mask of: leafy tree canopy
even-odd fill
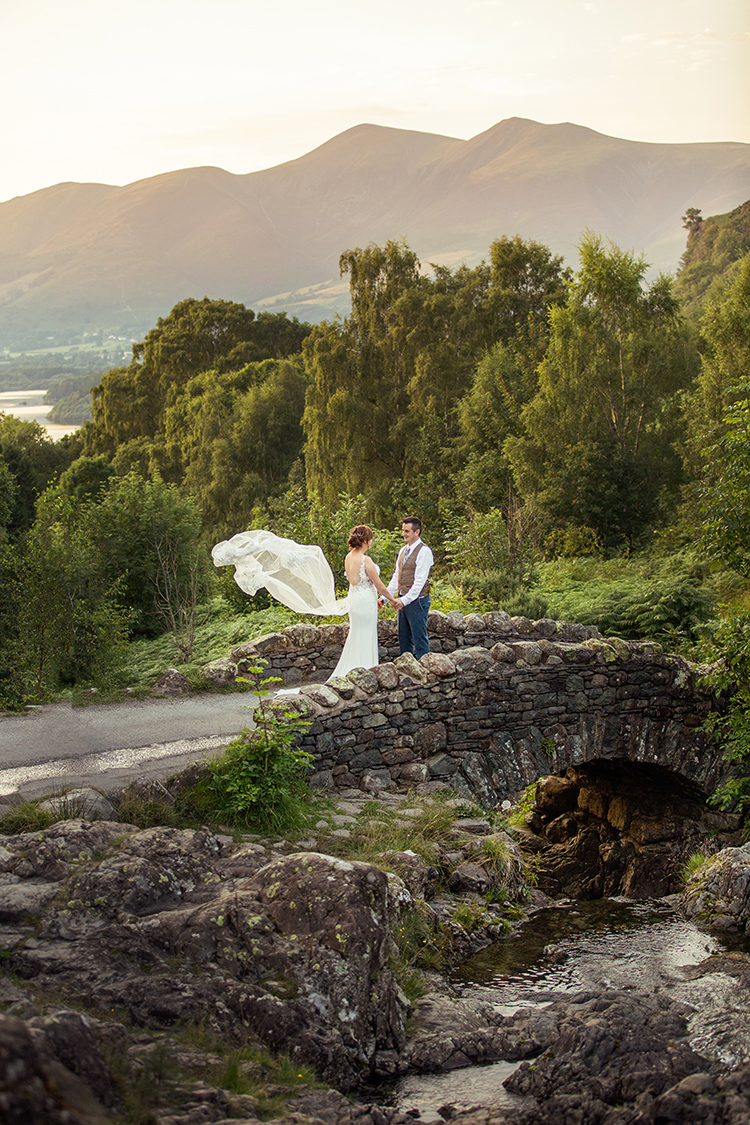
[[[35,505],[37,499],[44,491],[73,460],[75,443],[53,442],[44,427],[35,421],[20,419],[14,416],[0,413],[0,459],[15,481],[12,506],[4,521],[5,527],[9,535],[16,536],[30,527],[34,521]]]
[[[664,486],[676,486],[679,462],[674,446],[679,416],[673,396],[692,382],[690,341],[680,321],[669,279],[662,276],[649,286],[645,283],[646,262],[589,232],[579,244],[581,266],[570,284],[567,303],[550,309],[550,341],[539,371],[539,391],[523,412],[524,437],[507,439],[506,447],[519,486],[525,495],[538,494],[554,519],[592,528],[610,548],[621,536],[631,542],[655,515],[656,499]]]
[[[192,298],[179,302],[165,318],[160,318],[141,343],[133,345],[133,359],[128,366],[110,370],[93,390],[92,423],[83,427],[84,447],[86,454],[112,454],[119,444],[142,437],[153,438],[164,431],[164,413],[167,406],[190,380],[203,371],[239,369],[250,361],[296,354],[310,327],[288,319],[284,313],[255,315],[254,311],[236,302],[205,298],[199,300]]]
[[[202,509],[204,525],[214,537],[222,537],[248,525],[254,506],[265,502],[285,487],[290,471],[300,455],[303,441],[301,422],[308,379],[300,368],[288,361],[268,359],[233,372],[207,371],[189,381],[165,412],[166,460],[182,482],[183,489],[193,496]]]
[[[157,606],[167,561],[177,585],[186,585],[191,570],[197,571],[205,589],[209,570],[205,550],[200,547],[201,514],[194,501],[160,479],[146,480],[135,471],[124,476],[110,478],[100,500],[87,508],[87,531],[101,561],[102,573],[110,583],[118,581],[124,603],[132,612],[131,628],[137,635],[156,636],[164,626]]]
[[[458,405],[470,390],[475,366],[487,350],[502,341],[531,376],[537,354],[543,353],[549,306],[565,296],[563,262],[540,244],[504,237],[490,247],[490,261],[473,268],[432,266],[432,276],[424,275],[414,252],[403,242],[346,251],[341,260],[341,272],[350,276],[352,317],[316,327],[304,344],[305,365],[312,381],[307,397],[304,420],[308,483],[324,503],[334,504],[341,488],[367,495],[373,518],[384,523],[396,518],[405,503],[416,501],[433,526],[440,520],[439,497],[452,492],[464,449]]]
[[[688,230],[687,246],[682,258],[675,285],[675,296],[679,299],[686,314],[697,317],[718,286],[731,274],[736,262],[750,251],[750,200],[728,213],[702,219],[698,208],[689,208],[684,218],[684,224]]]
[[[715,454],[718,450],[717,442],[726,431],[726,415],[732,404],[744,395],[743,387],[750,372],[750,252],[737,262],[729,279],[712,293],[705,306],[700,325],[706,345],[701,361],[701,368],[695,387],[686,401],[685,413],[688,430],[686,461],[695,478],[710,472],[714,455],[706,452],[713,445]]]

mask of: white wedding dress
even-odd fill
[[[344,676],[355,668],[371,668],[379,663],[377,626],[378,620],[377,589],[366,573],[363,557],[358,583],[350,583],[348,600],[350,629],[338,663],[330,678]]]
[[[235,567],[235,581],[244,592],[252,596],[264,586],[275,599],[296,612],[325,616],[347,614],[349,606],[348,598],[336,599],[333,573],[320,547],[311,545],[301,545],[290,539],[280,537],[266,530],[251,530],[236,535],[214,546],[211,553],[216,567],[231,565]]]
[[[216,566],[234,565],[234,579],[243,591],[252,596],[263,586],[278,601],[297,612],[324,616],[349,615],[350,629],[342,654],[332,676],[343,676],[356,667],[370,668],[378,664],[377,623],[378,619],[377,590],[366,574],[363,559],[358,583],[350,584],[348,597],[336,599],[333,573],[320,547],[311,545],[302,545],[264,530],[251,530],[237,535],[214,546],[211,555]]]

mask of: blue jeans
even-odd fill
[[[418,659],[429,652],[429,641],[427,631],[427,620],[431,602],[430,595],[420,597],[411,602],[398,612],[398,635],[400,654],[411,653]]]

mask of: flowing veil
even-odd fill
[[[349,597],[336,599],[333,573],[320,547],[312,545],[301,545],[290,539],[279,537],[267,530],[249,530],[217,544],[212,548],[212,558],[217,567],[233,565],[235,570],[234,578],[240,588],[252,597],[263,586],[278,601],[296,612],[326,616],[347,614],[349,606]]]

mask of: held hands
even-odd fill
[[[394,609],[400,609],[404,607],[399,599],[394,599],[391,597],[380,596],[377,600],[378,607],[381,608],[386,604],[386,600]]]

